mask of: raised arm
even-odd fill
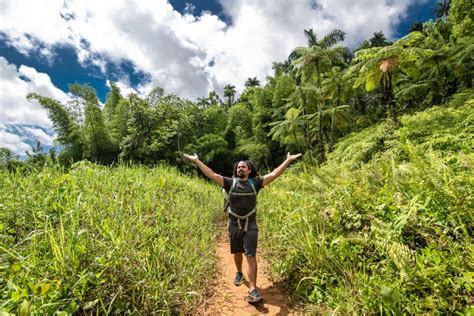
[[[183,154],[183,157],[195,163],[198,167],[203,173],[206,176],[218,184],[222,187],[224,186],[224,180],[222,176],[216,173],[202,162],[200,161],[198,156],[195,154],[193,155]]]
[[[264,176],[263,179],[263,186],[267,185],[283,173],[288,166],[291,162],[297,159],[302,155],[301,153],[293,155],[292,156],[289,152],[286,159],[281,165],[280,165],[270,173]]]

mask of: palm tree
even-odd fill
[[[324,104],[322,86],[323,73],[329,70],[336,63],[344,64],[343,60],[344,48],[341,47],[331,48],[337,43],[344,40],[345,34],[343,31],[336,29],[332,31],[320,40],[318,41],[316,36],[311,29],[305,32],[310,39],[312,43],[315,42],[313,46],[309,47],[299,47],[294,50],[290,56],[297,58],[293,61],[297,74],[302,76],[302,82],[308,82],[315,79],[316,86],[316,90],[319,94],[318,111],[318,121],[317,125],[319,148],[319,159],[321,163],[325,160],[325,150],[323,132],[323,112]]]
[[[211,104],[209,98],[204,97],[200,97],[198,98],[197,99],[196,103],[199,107],[203,108],[206,108]]]
[[[335,29],[325,36],[322,40],[318,42],[317,36],[314,32],[312,28],[308,30],[304,30],[304,34],[308,41],[308,47],[318,46],[328,48],[334,45],[340,41],[344,40],[346,33],[341,30]],[[291,62],[295,60],[300,57],[301,51],[297,48],[291,52],[288,58],[288,61]]]
[[[423,43],[420,47],[425,47],[424,53],[420,58],[412,59],[412,64],[415,64],[414,71],[403,71],[397,80],[395,98],[404,106],[420,106],[444,103],[445,98],[466,78],[462,73],[469,73],[470,66],[472,58],[465,60],[462,55],[457,55],[455,51],[462,50],[463,44],[463,40],[457,40],[455,45],[450,45],[451,31],[448,30],[448,23],[443,19],[439,19],[434,22],[430,21],[425,23],[423,34],[410,34],[409,38],[415,39],[414,42]],[[472,77],[472,73],[467,81],[470,82]],[[472,55],[474,45],[470,49]],[[455,76],[457,72],[460,76]]]
[[[458,39],[456,45],[450,51],[450,56],[453,63],[454,63],[456,72],[462,85],[468,88],[473,88],[474,67],[473,63],[474,55],[474,37],[464,37]]]
[[[289,58],[281,62],[273,62],[272,69],[273,69],[275,73],[275,77],[277,77],[283,74],[284,73],[289,73],[291,70],[291,62],[289,59]]]
[[[335,132],[336,120],[338,121],[338,125],[342,125],[342,122],[344,118],[344,114],[349,107],[348,105],[341,105],[344,96],[347,92],[349,87],[346,80],[344,80],[343,75],[344,74],[340,67],[333,67],[330,71],[326,72],[325,77],[323,80],[323,90],[325,94],[325,99],[328,99],[332,105],[331,114],[330,124],[329,139],[329,152],[332,152],[334,148],[335,136]]]
[[[269,136],[272,136],[272,140],[278,140],[283,143],[287,145],[291,144],[298,145],[298,131],[303,128],[305,124],[301,115],[301,110],[291,107],[286,112],[283,120],[278,120],[273,122],[268,125],[272,127]]]
[[[308,30],[304,30],[304,34],[308,41],[308,47],[311,47],[318,44],[317,39],[317,37],[312,28]]]
[[[410,28],[409,33],[417,31],[422,32],[423,30],[423,21],[417,21],[412,24]]]
[[[382,31],[381,31],[373,34],[373,36],[369,41],[371,45],[371,47],[381,47],[389,45],[389,44]]]
[[[246,82],[245,81],[245,86],[248,87],[256,86],[260,86],[260,81],[255,77],[251,78],[248,78]]]
[[[451,1],[449,0],[443,0],[443,2],[438,2],[437,4],[437,8],[432,12],[436,14],[437,18],[446,18],[449,13],[449,10],[451,5]]]
[[[234,101],[234,98],[236,93],[235,86],[229,84],[224,87],[224,96],[227,97],[227,107],[229,108],[233,105]]]
[[[222,105],[222,101],[216,91],[211,91],[208,96],[209,104],[212,105]]]

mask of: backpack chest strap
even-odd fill
[[[237,196],[255,196],[255,193],[251,192],[247,193],[243,193],[231,192],[230,195]]]
[[[239,227],[239,230],[242,230],[241,222],[240,221],[241,219],[245,219],[244,232],[246,232],[248,231],[248,227],[249,217],[257,212],[255,207],[253,210],[246,214],[242,216],[237,214],[232,211],[230,205],[227,210],[228,213],[233,216],[237,218],[237,222]]]

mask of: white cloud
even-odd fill
[[[54,140],[54,136],[48,134],[43,130],[39,128],[29,127],[24,127],[24,131],[31,135],[34,139],[38,141],[43,145],[52,146]]]
[[[52,130],[52,123],[48,117],[46,111],[35,101],[30,102],[26,99],[26,95],[31,92],[35,92],[55,99],[61,102],[66,102],[71,99],[61,90],[55,87],[47,74],[37,72],[34,68],[23,65],[18,68],[14,65],[9,63],[5,58],[0,56],[0,146],[11,149],[16,154],[23,155],[26,149],[31,151],[31,147],[25,142],[29,140],[38,140],[44,145],[52,145],[54,137]]]
[[[47,74],[37,72],[34,68],[23,65],[19,66],[19,73],[28,79],[28,91],[33,91],[40,94],[44,96],[50,97],[60,102],[66,102],[70,100],[69,96],[61,90],[54,86],[50,78]]]
[[[52,124],[47,115],[46,111],[35,101],[27,102],[26,95],[31,92],[35,92],[55,99],[59,101],[66,102],[69,98],[63,91],[55,87],[47,74],[41,73],[30,67],[22,65],[17,69],[15,65],[9,64],[7,60],[0,56],[0,123],[4,124],[19,125],[34,125],[48,129],[52,128]]]
[[[59,1],[11,1],[2,4],[0,30],[8,36],[8,42],[23,52],[39,51],[40,42],[45,55],[56,44],[75,46],[80,62],[96,64],[105,72],[104,59],[119,62],[124,59],[131,60],[138,70],[151,75],[151,82],[137,88],[141,93],[145,93],[155,86],[161,86],[168,92],[191,98],[202,96],[214,89],[221,91],[224,85],[231,83],[241,89],[246,79],[256,76],[262,83],[271,72],[272,62],[284,60],[294,47],[307,45],[302,30],[313,28],[320,38],[336,27],[347,32],[346,45],[355,46],[363,40],[371,37],[374,32],[383,31],[387,38],[393,38],[394,28],[401,18],[407,14],[407,8],[416,0],[366,0],[362,1],[344,0],[320,0],[316,1],[300,0],[220,0],[225,12],[233,21],[232,25],[227,25],[213,13],[205,12],[198,16],[192,15],[193,5],[188,5],[184,15],[178,12],[165,0],[115,1],[77,0]]]
[[[211,72],[218,78],[220,83],[229,82],[234,78],[238,80],[238,85],[241,87],[246,78],[256,76],[263,82],[267,74],[271,73],[272,62],[285,60],[295,46],[306,46],[306,40],[302,30],[313,28],[320,39],[334,29],[341,29],[347,33],[345,44],[353,48],[364,40],[372,37],[374,32],[383,31],[387,38],[392,38],[395,27],[401,17],[405,15],[409,6],[415,0],[394,0],[390,1],[372,0],[357,1],[349,0],[289,1],[263,0],[259,1],[245,0],[238,1],[230,0],[221,0],[226,14],[232,17],[233,25],[226,30],[224,36],[218,38],[207,45],[203,43],[201,46],[207,47],[208,56],[213,56],[212,51],[216,51],[216,66]]]
[[[2,24],[1,31],[5,32],[8,36],[8,41],[13,45],[21,52],[27,54],[38,45],[38,41],[48,44],[56,43],[62,41],[69,36],[71,32],[65,20],[59,14],[63,6],[63,0],[29,1],[19,0],[21,1],[2,1],[2,8],[0,12]]]
[[[5,130],[0,129],[0,146],[3,147],[7,148],[12,151],[15,155],[24,155],[26,150],[31,152],[32,150],[31,146],[26,143],[23,138],[15,134],[10,133]]]
[[[4,124],[19,124],[36,125],[48,128],[53,127],[45,112],[37,102],[27,102],[26,97],[27,93],[35,91],[31,88],[33,83],[23,79],[20,77],[23,76],[28,77],[28,72],[24,75],[16,70],[16,66],[8,63],[6,59],[0,56],[0,122]]]
[[[186,2],[185,5],[184,13],[185,12],[187,14],[194,14],[196,7],[194,4]]]
[[[130,83],[128,80],[128,78],[122,78],[115,82],[114,81],[115,84],[120,90],[121,95],[125,97],[128,97],[129,94],[136,94],[140,96],[141,97],[145,97],[145,95],[140,93],[140,92],[133,88],[132,88]],[[110,87],[110,81],[107,81],[107,86]]]

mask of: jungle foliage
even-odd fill
[[[398,116],[446,103],[455,93],[473,91],[474,42],[471,11],[462,9],[468,2],[457,0],[438,7],[440,18],[416,26],[411,33],[392,43],[380,31],[353,51],[337,44],[346,38],[345,32],[335,29],[319,39],[314,29],[303,30],[308,40],[307,47],[296,47],[285,61],[273,63],[274,74],[263,84],[256,78],[248,78],[239,97],[233,85],[224,86],[222,98],[214,91],[194,102],[175,95],[166,94],[161,88],[154,89],[148,96],[122,95],[119,88],[112,83],[104,107],[100,105],[94,90],[90,86],[76,84],[70,85],[70,93],[76,97],[70,104],[62,104],[53,99],[35,94],[27,95],[30,100],[37,100],[48,112],[58,136],[56,140],[61,149],[56,157],[64,166],[84,159],[106,165],[129,162],[151,165],[161,161],[186,169],[179,155],[184,151],[195,151],[220,173],[229,174],[225,166],[240,158],[248,157],[262,167],[269,169],[279,164],[280,157],[287,151],[304,151],[306,161],[315,164],[322,164],[340,137],[380,121],[390,120],[399,125]]]
[[[304,153],[304,158],[260,194],[258,214],[263,243],[275,279],[286,285],[294,301],[302,304],[308,313],[373,314],[472,314],[473,256],[474,75],[474,15],[467,0],[440,2],[437,20],[414,24],[412,32],[392,43],[379,31],[353,51],[337,45],[347,35],[340,29],[320,37],[312,29],[304,30],[308,46],[295,48],[286,60],[273,63],[274,73],[264,83],[249,77],[239,97],[233,85],[225,86],[222,97],[214,91],[194,102],[156,88],[147,96],[123,95],[113,82],[103,107],[91,86],[72,84],[69,91],[76,97],[68,105],[34,93],[27,98],[38,101],[52,120],[59,149],[46,154],[37,146],[24,162],[16,159],[8,149],[0,148],[0,263],[1,311],[21,314],[31,312],[42,314],[63,313],[191,313],[206,292],[206,284],[213,276],[212,242],[216,231],[215,218],[222,219],[219,191],[200,179],[189,179],[176,170],[194,174],[195,167],[181,160],[181,152],[195,152],[216,172],[229,176],[232,164],[239,158],[251,158],[263,172],[278,165],[287,151]]]

